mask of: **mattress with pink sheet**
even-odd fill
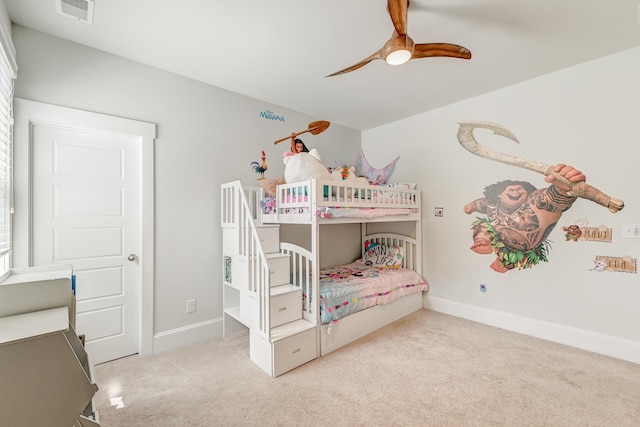
[[[386,216],[397,216],[414,214],[419,210],[412,208],[369,208],[347,207],[321,207],[316,209],[316,215],[320,218],[328,219],[339,218],[350,218],[371,219]],[[263,214],[272,214],[276,213],[276,197],[268,197],[260,200],[260,207]],[[282,213],[296,213],[300,214],[308,212],[308,208],[304,207],[285,208]]]
[[[390,268],[369,266],[357,261],[350,264],[332,267],[320,271],[321,322],[326,323],[338,320],[351,314],[379,304],[386,304],[407,295],[428,290],[428,283],[415,271],[403,268]]]

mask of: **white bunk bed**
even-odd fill
[[[382,269],[355,262],[323,269],[319,269],[312,253],[296,245],[281,242],[282,251],[291,255],[292,263],[291,269],[292,283],[297,286],[300,278],[305,279],[308,275],[305,270],[308,266],[311,270],[312,283],[316,285],[312,289],[319,289],[320,298],[308,298],[303,294],[312,312],[316,314],[316,323],[318,327],[319,355],[323,356],[396,320],[422,308],[422,291],[427,290],[427,284],[417,272],[420,251],[416,239],[392,233],[378,233],[369,235],[363,234],[362,243],[373,242],[387,246],[402,247],[405,255],[399,268]],[[364,306],[344,316],[331,316],[326,313],[329,309],[345,310],[355,302]],[[347,286],[351,289],[333,297],[331,305],[327,302],[330,295],[332,286]],[[371,275],[374,282],[368,283],[368,279],[361,277]],[[347,281],[353,278],[357,281],[357,285]],[[338,279],[333,279],[334,272]],[[395,277],[388,278],[385,274]]]
[[[311,351],[298,339],[290,352],[279,353],[274,344],[287,335],[298,333],[290,327],[296,323],[307,334],[311,326],[315,331],[315,357],[325,355],[369,333],[422,308],[422,292],[429,288],[422,276],[421,208],[420,192],[402,187],[390,187],[351,184],[347,181],[329,181],[312,180],[290,184],[278,185],[275,196],[266,199],[261,188],[242,188],[238,181],[222,185],[223,228],[243,209],[237,201],[238,197],[230,188],[240,188],[245,209],[252,211],[245,219],[249,224],[239,228],[252,229],[251,233],[242,232],[244,239],[259,241],[261,227],[285,226],[289,224],[309,225],[309,237],[304,246],[290,242],[279,241],[279,253],[286,255],[290,284],[299,290],[303,300],[301,320],[273,328],[270,323],[272,306],[269,289],[273,285],[264,280],[262,284],[248,284],[248,289],[256,289],[254,296],[259,300],[255,307],[258,313],[250,317],[262,319],[254,325],[261,330],[254,333],[250,323],[252,338],[250,346],[260,337],[262,341],[256,343],[257,350],[251,349],[251,358],[274,377],[312,359],[307,357],[296,362],[287,359]],[[324,226],[357,222],[361,228],[359,244],[363,255],[366,242],[388,247],[400,248],[403,256],[392,269],[376,268],[360,263],[345,262],[344,268],[358,276],[382,276],[387,272],[402,278],[402,283],[386,278],[392,283],[387,290],[376,288],[361,297],[349,297],[338,305],[349,305],[351,301],[360,301],[365,308],[341,318],[328,318],[324,283],[331,273],[321,269],[320,250]],[[372,223],[403,223],[402,234],[391,232],[369,232]],[[256,260],[265,257],[255,254]],[[271,347],[262,344],[263,341],[270,343]]]

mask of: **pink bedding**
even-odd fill
[[[427,282],[415,271],[403,268],[385,268],[368,266],[358,261],[350,264],[332,267],[320,271],[321,320],[323,324],[334,321],[351,314],[379,304],[387,304],[403,296],[428,290]]]

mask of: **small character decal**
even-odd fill
[[[578,225],[574,224],[573,224],[569,226],[563,226],[562,228],[564,232],[565,230],[565,241],[572,241],[577,242],[579,238],[580,239],[582,235],[582,231]]]
[[[602,272],[606,270],[606,268],[607,264],[606,259],[602,258],[601,259],[597,259],[593,260],[594,264],[594,268],[589,269],[589,271],[593,271]]]

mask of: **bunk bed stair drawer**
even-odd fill
[[[279,252],[279,226],[263,226],[257,228],[259,239],[263,249],[264,253],[275,253]]]
[[[223,228],[223,246],[225,254],[233,254],[238,252],[238,230],[234,228]]]
[[[290,283],[290,257],[288,254],[277,253],[273,254],[266,254],[267,262],[271,273],[270,280],[270,285],[271,287]]]
[[[280,340],[273,343],[273,376],[276,377],[316,358],[316,329],[313,328]]]
[[[271,288],[271,299],[270,318],[272,327],[276,327],[302,318],[302,288],[289,284],[277,286]]]

